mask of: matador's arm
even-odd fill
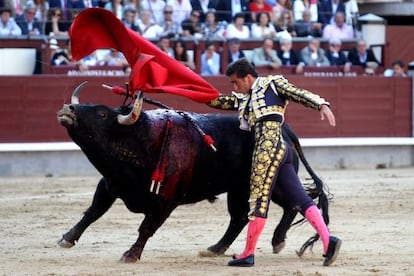
[[[207,103],[208,106],[218,109],[225,110],[237,110],[239,106],[239,97],[236,96],[236,93],[231,94],[233,95],[221,95],[215,99]]]

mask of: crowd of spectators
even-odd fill
[[[257,66],[269,66],[275,69],[283,65],[296,65],[296,73],[302,73],[305,66],[344,66],[344,71],[348,71],[351,65],[359,65],[368,68],[368,73],[375,71],[379,63],[364,41],[360,38],[354,50],[345,53],[341,49],[341,39],[357,39],[356,18],[358,14],[357,0],[231,0],[227,1],[211,0],[0,0],[0,36],[27,35],[46,35],[52,39],[56,36],[67,36],[72,21],[81,10],[91,7],[98,7],[112,11],[126,26],[146,38],[156,42],[159,47],[173,58],[178,60],[190,69],[195,70],[194,60],[190,57],[181,38],[189,38],[195,41],[202,39],[220,40],[229,42],[229,62],[246,55],[240,48],[240,40],[253,39],[263,40],[263,47],[252,49],[248,58]],[[214,43],[208,42],[201,56],[200,73],[204,75],[220,74],[221,53]],[[84,59],[84,64],[125,64],[121,54],[109,49],[106,58],[97,58],[95,53]],[[292,41],[294,37],[309,37],[309,44],[298,52],[292,49]],[[55,65],[68,63],[61,55],[58,59],[52,57],[51,64]],[[320,46],[320,38],[329,40],[329,48],[323,50]]]

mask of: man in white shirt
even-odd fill
[[[22,34],[21,28],[20,28],[12,17],[12,13],[11,9],[7,8],[3,8],[0,12],[0,36],[8,36],[12,35],[16,36]]]

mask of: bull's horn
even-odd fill
[[[82,88],[86,85],[88,81],[85,81],[83,82],[75,88],[75,89],[72,94],[71,99],[71,103],[73,104],[77,104],[81,103],[79,101],[79,94]]]
[[[131,125],[135,123],[138,119],[140,115],[143,103],[143,95],[140,91],[133,105],[133,107],[131,111],[128,115],[123,115],[119,114],[117,117],[118,123],[122,125]]]

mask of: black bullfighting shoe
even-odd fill
[[[328,248],[326,254],[323,255],[323,257],[325,257],[323,264],[323,266],[328,266],[333,263],[336,259],[340,249],[342,241],[338,238],[333,236],[330,236]]]
[[[238,259],[235,259],[228,262],[228,266],[233,266],[246,267],[250,267],[254,266],[254,254],[253,254],[246,257]]]

